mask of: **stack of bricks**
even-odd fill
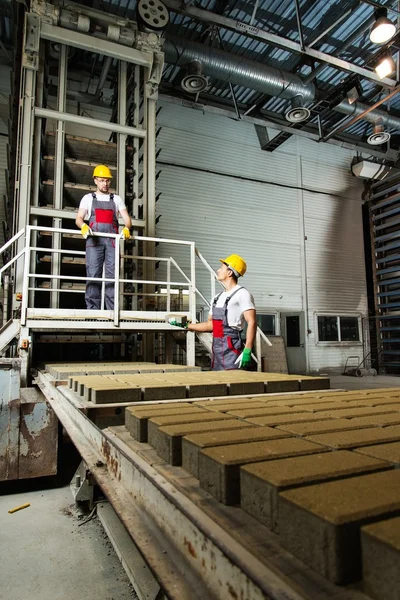
[[[126,427],[135,439],[153,446],[161,458],[172,465],[179,465],[199,480],[199,485],[221,503],[237,505],[278,535],[282,545],[306,564],[333,583],[345,584],[363,579],[369,594],[379,600],[397,600],[400,580],[400,471],[394,468],[400,466],[400,388],[351,392],[321,392],[281,395],[262,394],[246,398],[219,398],[176,405],[171,404],[130,407],[126,409]]]
[[[188,368],[171,365],[158,365],[164,369],[159,371],[153,366],[143,367],[140,374],[119,373],[107,374],[70,375],[68,379],[69,387],[85,400],[96,404],[122,402],[153,401],[192,398],[285,392],[294,392],[329,388],[329,379],[314,377],[294,375],[286,375],[240,371],[204,372],[188,372]]]

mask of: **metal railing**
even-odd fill
[[[114,303],[113,318],[115,327],[120,325],[120,284],[139,284],[159,286],[164,285],[167,290],[167,308],[166,313],[170,312],[171,302],[171,286],[188,288],[189,310],[181,313],[190,319],[195,321],[196,309],[196,293],[201,293],[196,289],[195,280],[195,242],[143,236],[135,236],[135,240],[143,242],[153,242],[188,246],[190,254],[190,276],[185,275],[173,258],[143,257],[139,256],[135,259],[162,261],[167,262],[167,277],[166,281],[143,279],[128,279],[120,276],[120,268],[121,248],[119,243],[122,239],[121,234],[93,233],[93,237],[111,238],[115,240],[115,265],[114,278],[100,277],[101,278],[73,275],[63,275],[42,274],[30,271],[30,265],[35,264],[32,260],[33,254],[39,252],[72,256],[80,256],[85,257],[86,251],[41,247],[32,243],[32,232],[47,232],[65,234],[76,234],[77,230],[36,226],[29,226],[21,230],[0,249],[0,257],[9,248],[25,236],[25,245],[0,270],[0,276],[18,261],[23,261],[21,320],[21,324],[25,325],[29,309],[34,307],[29,306],[29,292],[43,292],[43,288],[36,285],[35,280],[41,279],[45,280],[86,282],[91,281],[114,284]],[[184,275],[184,281],[171,280],[171,266],[175,266],[180,273]],[[80,290],[72,290],[64,289],[60,286],[49,290],[66,293],[76,293]],[[29,285],[33,279],[34,283]]]
[[[195,246],[194,242],[161,238],[141,236],[135,236],[135,241],[159,243],[188,246],[190,254],[190,276],[183,271],[173,257],[166,258],[147,256],[122,255],[120,243],[122,239],[121,234],[93,233],[95,237],[111,238],[115,240],[115,267],[114,278],[81,276],[60,274],[56,275],[31,272],[31,266],[37,263],[31,259],[38,252],[64,255],[85,257],[86,251],[43,247],[32,243],[32,232],[46,232],[64,234],[77,234],[77,230],[38,226],[28,226],[21,230],[0,249],[0,257],[7,250],[14,246],[15,255],[0,269],[0,277],[11,267],[23,262],[21,316],[21,325],[25,326],[30,310],[35,308],[29,305],[30,292],[43,292],[44,288],[37,285],[36,280],[40,279],[54,281],[78,281],[82,282],[95,281],[103,284],[111,282],[114,286],[114,303],[113,318],[114,326],[120,327],[120,284],[140,284],[166,287],[166,311],[156,311],[161,318],[171,312],[171,298],[173,294],[172,287],[187,288],[189,304],[188,311],[181,311],[173,313],[188,317],[192,322],[196,322],[196,297],[198,296],[206,306],[210,308],[210,302],[196,286],[196,278],[195,273],[197,257],[210,274],[211,284],[211,298],[215,296],[217,276],[213,269]],[[120,258],[167,263],[166,264],[166,280],[130,279],[120,277]],[[258,326],[254,349],[259,370],[261,370],[261,348],[262,342],[272,347],[271,342]],[[56,287],[51,287],[48,292],[77,293],[84,293],[84,290],[77,290],[65,289],[60,285]],[[171,280],[171,270],[173,266],[182,277],[183,281]],[[64,317],[65,313],[63,309],[51,309],[51,315]],[[23,248],[15,250],[15,243],[20,246],[23,236],[25,240]],[[129,311],[133,314],[137,315],[141,311]]]

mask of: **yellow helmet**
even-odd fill
[[[224,263],[235,271],[241,276],[245,274],[247,267],[246,263],[243,258],[236,254],[232,254],[224,259],[220,259],[220,262]]]
[[[112,179],[113,176],[108,166],[104,165],[100,165],[96,166],[93,172],[93,178],[95,177],[108,178]]]

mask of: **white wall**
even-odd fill
[[[261,150],[254,127],[250,124],[181,107],[164,101],[156,124],[162,128],[156,144],[160,152],[157,168],[162,171],[157,183],[157,191],[162,193],[157,205],[157,236],[192,240],[210,263],[217,269],[219,258],[233,252],[243,255],[248,264],[248,272],[243,282],[254,295],[259,312],[305,311],[309,316],[306,320],[309,369],[321,372],[331,368],[342,369],[347,355],[362,354],[362,346],[316,344],[316,313],[367,315],[361,206],[361,183],[349,173],[353,152],[331,145],[319,144],[294,135],[272,154]],[[196,274],[198,287],[207,298],[210,294],[209,276],[203,270]],[[189,269],[188,257],[180,250],[174,253],[185,270]],[[158,246],[159,256],[168,256],[173,250]],[[160,268],[159,277],[164,277]]]

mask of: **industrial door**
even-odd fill
[[[287,360],[289,373],[306,373],[305,335],[304,313],[283,313],[281,316],[281,323],[285,344]]]

